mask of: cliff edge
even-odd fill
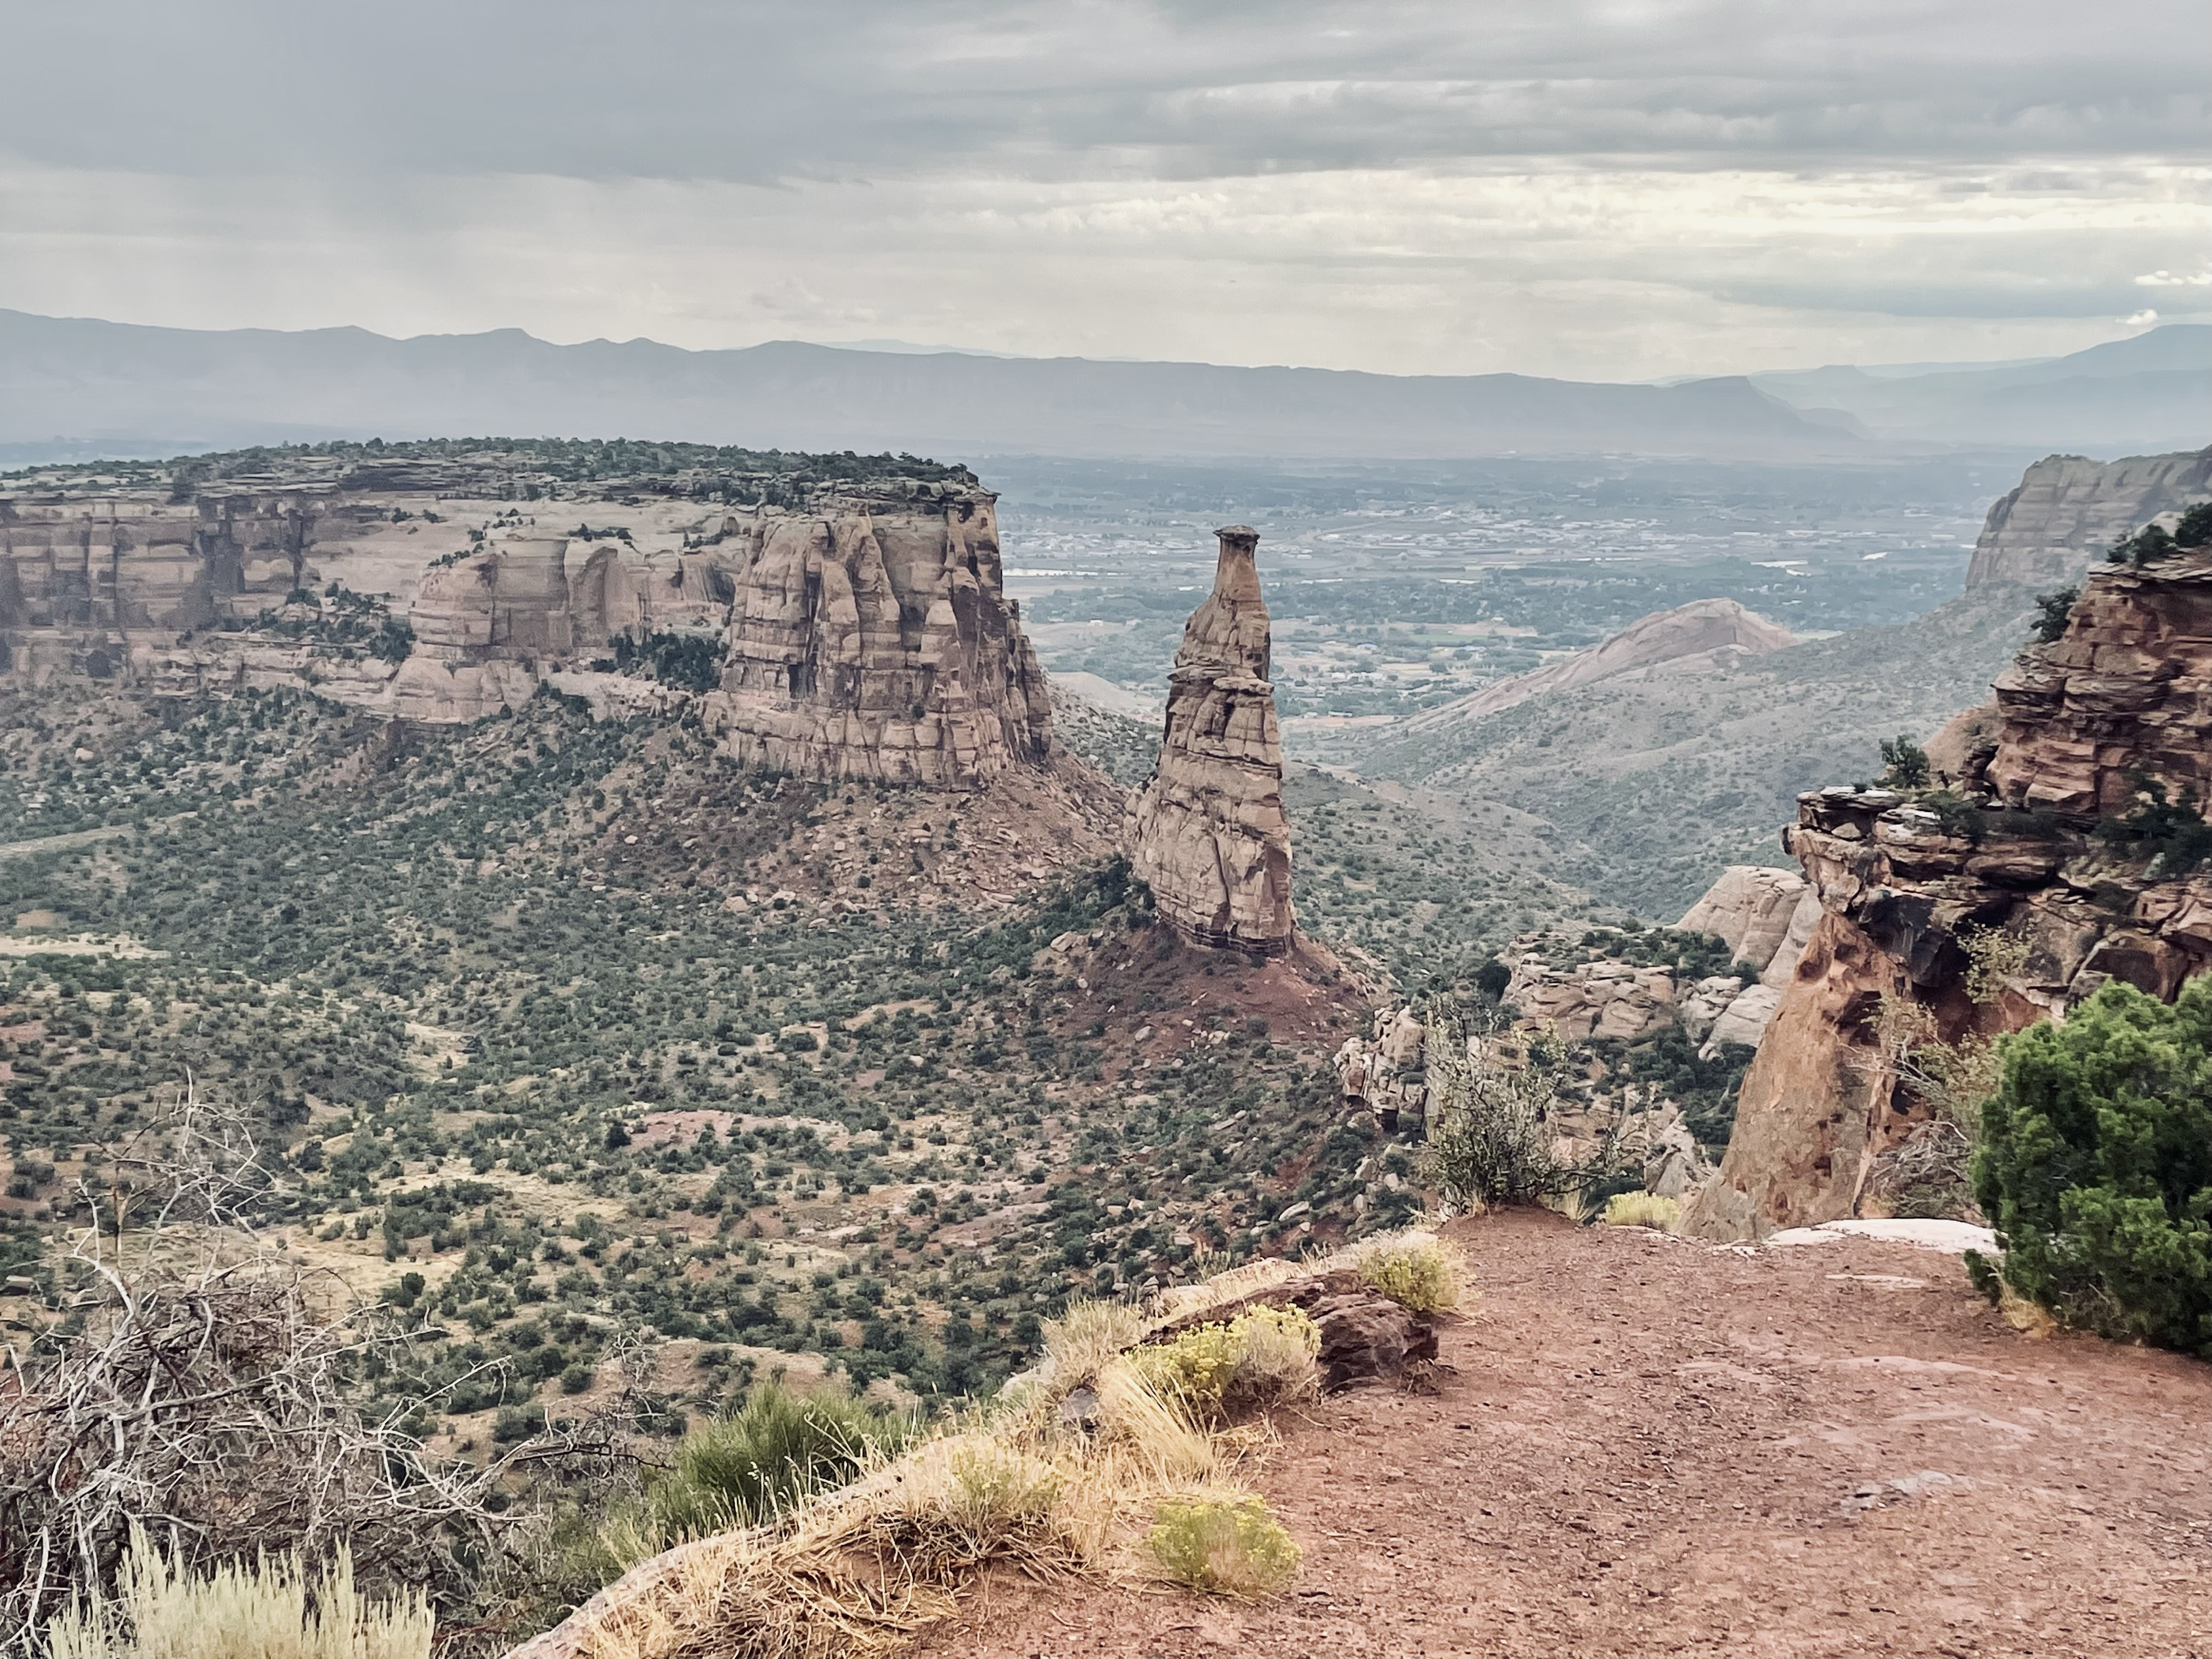
[[[1965,752],[1954,788],[1905,791],[1838,787],[1803,794],[1784,846],[1798,858],[1821,911],[1744,1085],[1728,1155],[1685,1217],[1684,1231],[1703,1237],[1741,1237],[1855,1215],[1882,1162],[1930,1118],[1931,1104],[1898,1060],[1900,1028],[1953,1045],[2058,1017],[2114,978],[2166,1000],[2212,962],[2212,876],[2198,868],[2212,836],[2197,807],[2212,787],[2212,548],[2134,568],[2108,565],[2089,575],[2057,638],[2029,646],[1999,682],[1993,737]]]

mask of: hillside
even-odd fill
[[[2109,455],[2198,447],[2212,427],[2212,325],[2167,323],[2137,335],[2054,358],[2018,363],[1923,365],[1872,370],[1835,365],[1808,372],[1756,374],[1753,383],[1801,410],[1845,416],[1867,436],[1883,440],[1983,446],[2021,446]]]
[[[1901,732],[1926,734],[1960,709],[1978,704],[2027,634],[2029,594],[1999,585],[1959,598],[1909,624],[1809,641],[1723,666],[1694,660],[1548,694],[1488,716],[1366,742],[1357,762],[1365,776],[1398,781],[1472,801],[1506,802],[1546,823],[1560,878],[1647,917],[1678,915],[1727,864],[1783,862],[1776,830],[1794,814],[1797,793],[1844,777],[1876,775],[1878,741]]]

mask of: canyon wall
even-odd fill
[[[993,495],[961,470],[897,462],[874,477],[844,456],[765,474],[611,476],[599,465],[556,469],[494,443],[458,454],[274,453],[210,479],[189,463],[152,482],[69,469],[0,493],[0,670],[30,680],[77,675],[179,696],[294,684],[352,706],[423,724],[464,724],[524,702],[548,683],[611,714],[694,706],[731,756],[817,779],[872,778],[967,788],[1013,766],[1043,767],[1052,750],[1045,679],[1003,587]],[[641,647],[670,635],[688,642],[690,684],[609,673],[617,638]]]
[[[1281,799],[1282,758],[1271,683],[1271,623],[1256,574],[1257,533],[1242,526],[1221,529],[1215,586],[1188,620],[1175,663],[1157,772],[1131,806],[1126,834],[1134,872],[1150,885],[1162,916],[1188,939],[1209,946],[1279,954],[1291,947],[1291,836]]]
[[[2028,467],[2020,485],[1992,506],[1970,562],[1966,585],[2007,584],[2053,588],[2077,580],[2117,538],[2155,517],[2212,495],[2212,447],[2198,452],[2131,458],[2105,464],[2076,456],[2053,455]]]
[[[1734,1137],[1718,1174],[1701,1189],[1684,1225],[1699,1237],[1739,1237],[1854,1215],[1881,1159],[1929,1116],[1897,1066],[1899,1016],[1944,1042],[1988,1036],[2057,1017],[2114,978],[2170,1000],[2185,980],[2212,964],[2212,874],[2194,866],[2185,844],[2193,813],[2172,817],[2161,834],[2137,791],[2155,780],[2176,803],[2204,799],[2212,779],[2204,738],[2212,714],[2212,552],[2195,551],[2136,569],[2103,564],[2090,572],[2061,638],[2027,647],[1999,682],[1993,738],[1975,747],[1955,783],[1966,799],[1838,787],[1803,795],[1784,845],[1798,858],[1821,912],[1741,1092]],[[2134,838],[2108,833],[2117,819],[2144,831]]]

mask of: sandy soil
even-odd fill
[[[1305,1549],[1301,1577],[1279,1601],[1237,1606],[1162,1589],[1001,1595],[928,1648],[944,1659],[1216,1655],[1384,1656],[1719,1654],[1770,1659],[1843,1656],[2212,1656],[2212,1365],[2069,1335],[2038,1341],[2017,1335],[1968,1289],[1954,1259],[1865,1239],[1753,1253],[1607,1229],[1579,1230],[1538,1212],[1456,1224],[1483,1287],[1479,1316],[1445,1333],[1443,1358],[1457,1370],[1432,1396],[1371,1389],[1328,1400],[1291,1420],[1259,1483]]]

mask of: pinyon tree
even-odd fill
[[[1977,1198],[2007,1248],[2000,1272],[2005,1285],[2069,1323],[2106,1334],[2212,1356],[2212,975],[2191,981],[2171,1006],[2122,983],[2109,984],[2059,1024],[2035,1026],[2007,1042],[2002,1085],[1984,1112],[1974,1173]],[[1994,1288],[1985,1263],[1978,1274]]]

